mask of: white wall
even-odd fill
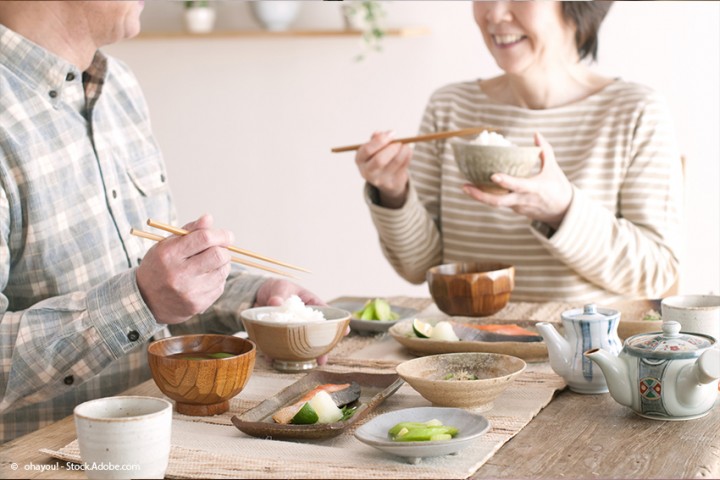
[[[299,281],[327,299],[346,294],[376,296],[427,295],[427,287],[410,285],[394,273],[382,255],[361,192],[363,184],[350,154],[330,154],[330,147],[362,142],[376,129],[395,129],[399,136],[415,135],[426,100],[434,89],[446,83],[498,74],[498,69],[487,52],[472,18],[470,2],[386,2],[387,26],[428,26],[432,34],[413,38],[386,38],[383,52],[358,63],[352,59],[361,47],[358,39],[341,37],[313,38],[135,39],[105,49],[130,64],[140,79],[152,110],[155,133],[164,151],[181,219],[187,221],[206,211],[215,215],[217,225],[235,231],[237,245],[311,268],[313,275],[303,275]],[[599,71],[647,84],[664,93],[674,113],[680,145],[687,158],[686,240],[681,277],[681,291],[691,293],[720,292],[720,4],[715,2],[616,2],[601,31]],[[337,2],[304,2],[295,28],[341,28]],[[180,28],[180,4],[150,1],[143,16],[145,31]],[[257,28],[244,1],[218,3],[222,15],[218,28],[240,27]]]

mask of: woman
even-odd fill
[[[386,256],[398,273],[411,282],[421,283],[429,266],[456,261],[500,261],[516,265],[515,301],[608,302],[631,297],[658,297],[676,281],[678,266],[678,232],[681,202],[681,167],[669,116],[664,103],[647,87],[596,74],[582,60],[587,57],[596,58],[598,29],[612,2],[473,2],[474,16],[490,52],[504,73],[498,77],[448,85],[433,93],[421,122],[420,134],[486,125],[496,129],[517,146],[533,142],[542,148],[540,174],[526,179],[494,174],[493,181],[512,192],[506,195],[487,194],[469,185],[457,169],[449,141],[418,143],[414,149],[394,142],[390,132],[377,132],[357,153],[356,164],[367,182],[366,197]]]

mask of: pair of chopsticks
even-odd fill
[[[309,270],[240,248],[232,246],[226,246],[229,251],[295,270],[310,273]],[[259,269],[293,278],[293,275],[264,265],[234,257],[230,261],[246,266]],[[189,231],[161,223],[148,218],[147,225],[180,236],[190,233]],[[165,237],[141,230],[131,228],[131,234],[139,237],[158,242],[165,239]]]
[[[460,136],[478,135],[484,131],[497,131],[493,128],[483,127],[475,127],[452,131],[447,131],[411,137],[402,138],[394,140],[393,143],[402,143],[402,144],[419,142],[436,140]],[[358,144],[354,145],[332,148],[330,152],[337,153],[358,150],[363,144]]]

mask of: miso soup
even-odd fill
[[[195,360],[220,359],[232,357],[238,354],[234,354],[225,352],[205,353],[207,352],[186,352],[182,353],[179,353],[167,356],[171,358]]]

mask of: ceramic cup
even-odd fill
[[[171,439],[172,404],[166,400],[152,397],[132,396],[120,396],[96,399],[78,405],[74,410],[74,417],[83,469],[89,479],[163,478],[168,465]]]
[[[675,321],[681,324],[681,331],[704,334],[711,336],[720,342],[720,296],[710,295],[678,295],[663,299],[661,303],[662,321]]]

